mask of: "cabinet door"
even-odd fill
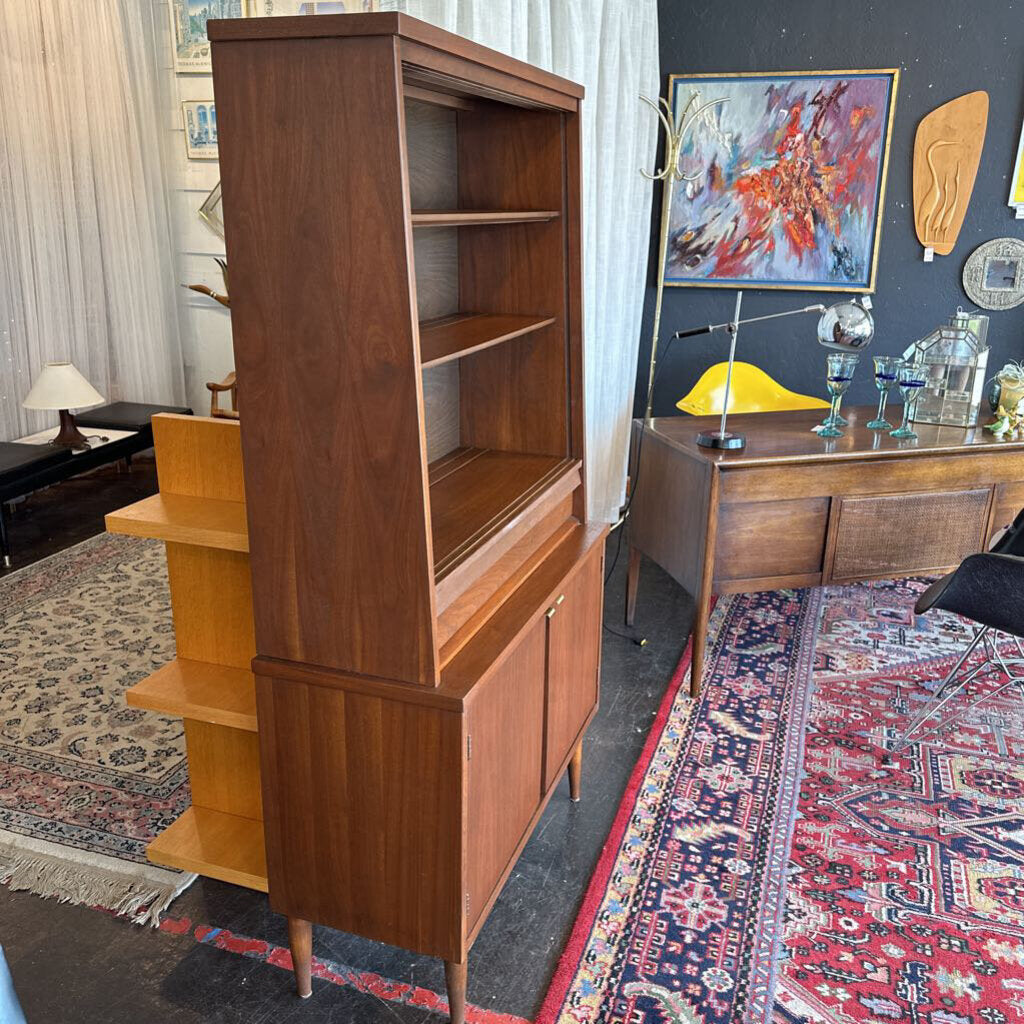
[[[468,782],[466,836],[467,933],[476,924],[511,860],[541,800],[544,713],[545,628],[543,619],[521,639],[517,647],[487,681],[475,689],[467,715]]]
[[[602,562],[599,552],[595,552],[571,580],[547,614],[547,674],[544,791],[551,786],[577,738],[586,719],[597,703],[603,591]]]

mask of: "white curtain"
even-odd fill
[[[660,86],[656,0],[386,0],[383,7],[395,8],[580,83],[587,89],[583,105],[583,189],[585,336],[586,340],[586,398],[589,512],[592,519],[613,521],[623,500],[627,450],[650,237],[651,185],[638,172],[654,163],[657,119],[639,100],[639,93],[656,99]]]
[[[41,428],[54,417],[29,413],[19,406],[41,366],[47,360],[70,359],[107,399],[181,403],[184,391],[167,198],[161,154],[161,113],[156,87],[159,70],[149,4],[131,0],[0,0],[0,441]]]

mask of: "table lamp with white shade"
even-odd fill
[[[87,439],[78,429],[70,409],[80,409],[102,404],[105,400],[70,361],[46,363],[22,404],[24,408],[35,410],[55,410],[59,411],[60,425],[57,435],[50,440],[50,444],[77,450],[90,448]]]

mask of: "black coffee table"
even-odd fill
[[[154,446],[150,418],[157,413],[192,414],[190,408],[120,402],[100,407],[76,416],[77,423],[86,435],[100,433],[105,429],[113,431],[132,431],[129,435],[79,453],[46,445],[11,442],[0,442],[0,556],[4,567],[11,567],[12,561],[5,516],[4,504],[12,499],[69,478],[124,459],[130,463],[132,456]]]

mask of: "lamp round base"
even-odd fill
[[[737,450],[745,447],[746,440],[744,435],[718,431],[705,431],[698,433],[696,440],[698,445],[709,448],[731,450]]]

